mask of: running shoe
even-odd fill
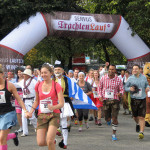
[[[143,139],[144,137],[144,133],[142,132],[140,132],[139,137],[139,139]]]
[[[89,121],[93,121],[94,120],[92,116],[89,118]]]
[[[23,134],[22,133],[21,137],[25,137],[29,135]]]
[[[96,119],[95,121],[95,125],[98,125],[98,121]]]
[[[64,145],[63,140],[63,138],[60,143],[59,141],[59,146],[60,148],[67,149],[67,145]]]
[[[75,120],[74,124],[77,125],[78,125],[78,120]]]
[[[67,145],[64,145],[63,149],[67,149]]]
[[[139,132],[140,130],[140,125],[136,124],[136,132]]]
[[[107,125],[111,125],[111,120],[109,121],[107,121]]]
[[[54,144],[58,143],[57,142],[57,139],[55,137]]]
[[[117,141],[118,140],[115,134],[113,134],[112,137],[112,141]]]
[[[78,130],[80,132],[82,132],[82,126],[80,126]]]
[[[18,132],[15,132],[16,137],[13,139],[15,146],[18,146],[19,144],[18,136]]]
[[[17,130],[18,134],[19,133],[23,132],[23,130],[21,126],[20,129]]]
[[[101,126],[102,125],[101,121],[98,121],[98,126]]]
[[[87,122],[85,124],[87,130],[89,128],[89,124]]]
[[[56,135],[61,136],[61,130],[59,129],[57,129]]]

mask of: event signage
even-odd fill
[[[63,20],[53,19],[52,22],[54,30],[72,31],[89,32],[95,32],[110,33],[112,32],[114,25],[114,23],[97,22],[95,20],[93,16],[74,15],[71,15],[71,19],[69,20]]]

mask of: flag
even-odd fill
[[[82,89],[75,83],[73,79],[71,79],[68,77],[67,76],[68,80],[68,85],[69,93],[69,97],[73,97],[73,102],[72,100],[73,106],[75,109],[93,109],[97,110],[97,108],[93,102],[90,98],[90,97],[86,95]]]

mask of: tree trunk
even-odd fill
[[[69,59],[68,70],[72,69],[72,56],[70,56]]]
[[[105,54],[106,62],[109,62],[110,64],[110,60],[109,55],[106,49],[106,47],[103,43],[102,47],[103,45],[103,49]]]

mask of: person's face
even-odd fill
[[[73,73],[69,72],[68,74],[69,78],[72,78],[73,77]]]
[[[58,67],[54,69],[54,73],[56,77],[58,77],[62,75],[64,71],[63,70],[61,67]]]
[[[109,66],[109,68],[108,72],[109,76],[114,76],[116,72],[116,70],[115,66]]]
[[[124,75],[126,73],[123,71],[121,71],[121,75]]]
[[[140,68],[140,73],[143,74],[143,70],[144,69]]]
[[[9,80],[10,79],[12,78],[12,75],[10,71],[7,75]]]
[[[102,67],[100,67],[99,70],[99,72],[104,68]]]
[[[42,68],[41,71],[41,76],[43,79],[45,81],[50,79],[52,74],[47,68]]]
[[[98,72],[96,71],[94,71],[94,77],[97,78],[98,76]]]
[[[31,77],[29,75],[23,74],[23,77],[25,81],[29,79]]]
[[[28,65],[27,64],[26,69],[31,69],[31,67],[32,66]]]
[[[79,81],[84,81],[84,77],[86,77],[82,74],[80,74],[79,77]]]
[[[74,77],[78,77],[79,70],[74,70]]]
[[[133,75],[137,75],[140,74],[140,70],[138,66],[134,66],[132,72]]]
[[[89,77],[93,78],[94,76],[94,72],[92,71],[89,72]]]
[[[38,74],[37,70],[34,70],[34,74],[33,72],[34,76],[38,76]]]
[[[18,71],[18,76],[19,78],[23,77],[22,73],[19,69]]]
[[[125,73],[125,76],[128,77],[129,77],[129,73]]]

